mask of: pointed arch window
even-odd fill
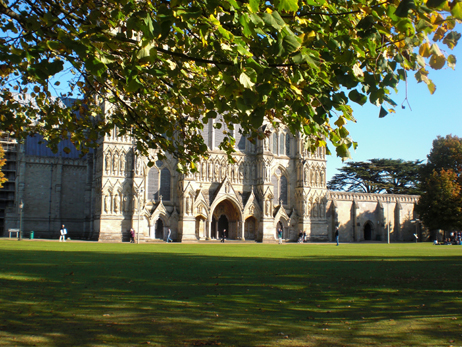
[[[168,168],[164,168],[160,171],[155,167],[150,169],[148,176],[148,188],[147,186],[148,194],[148,199],[151,199],[157,202],[161,194],[163,201],[170,201],[171,197],[170,190],[171,192],[171,174]]]
[[[283,204],[286,205],[288,205],[288,184],[286,176],[282,175],[280,179],[280,199],[281,199]]]
[[[151,200],[157,201],[158,199],[159,185],[159,180],[160,176],[158,168],[152,167],[148,173],[148,180],[147,195],[148,199],[153,199]]]
[[[165,168],[161,170],[160,184],[160,188],[159,191],[161,196],[164,201],[170,201],[171,176],[170,171],[166,168]]]
[[[272,176],[271,181],[273,188],[274,195],[273,202],[277,205],[279,204],[281,199],[283,205],[288,205],[288,182],[287,177],[280,171],[282,170],[277,169],[274,175]]]

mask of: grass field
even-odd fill
[[[0,245],[0,346],[228,346],[462,346],[462,246],[434,246],[430,244],[342,244],[338,247],[332,244],[117,244],[73,242],[15,241],[2,239]]]

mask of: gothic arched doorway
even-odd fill
[[[226,239],[239,239],[243,230],[241,230],[240,216],[241,216],[240,211],[235,202],[229,199],[220,202],[213,210],[212,216],[211,237],[221,238],[223,230],[226,229]]]
[[[155,238],[158,239],[163,239],[163,230],[164,228],[163,221],[159,218],[156,223],[155,232]]]
[[[257,222],[256,218],[252,217],[250,217],[245,220],[245,225],[244,238],[247,240],[256,240],[257,226]]]
[[[364,228],[364,240],[368,241],[371,240],[372,240],[372,231],[371,224],[369,223],[367,223]]]
[[[219,219],[218,220],[218,232],[220,239],[221,237],[222,239],[224,230],[226,230],[226,234],[225,237],[229,238],[229,226],[227,217],[225,215],[221,215]]]

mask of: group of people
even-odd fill
[[[443,240],[444,241],[439,241],[436,239],[434,240],[434,244],[437,245],[462,245],[462,231],[458,231],[454,232],[451,232],[450,237]]]

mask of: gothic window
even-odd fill
[[[290,154],[290,134],[286,134],[286,144],[285,153],[288,157]]]
[[[277,140],[278,140],[278,136],[277,133],[273,133],[273,154],[277,154],[278,145]]]
[[[155,201],[159,200],[158,199],[159,185],[159,171],[158,169],[153,167],[154,168],[151,168],[148,174],[148,185],[147,190],[148,196],[146,197],[150,200],[152,199]]]
[[[281,199],[284,205],[288,205],[288,182],[287,177],[283,175],[281,171],[277,169],[271,179],[271,182],[273,186],[274,198],[273,200],[276,206],[276,204],[278,205]]]
[[[288,204],[288,186],[287,179],[283,174],[280,179],[280,198],[285,206],[286,205]]]
[[[160,196],[161,194],[163,200],[168,201],[170,201],[170,196],[171,176],[170,172],[167,168],[163,168],[161,172],[160,187]]]
[[[148,188],[147,186],[148,194],[148,199],[158,201],[160,194],[164,201],[170,201],[171,197],[170,198],[171,176],[170,172],[166,167],[160,171],[154,167],[149,170],[148,176]]]

